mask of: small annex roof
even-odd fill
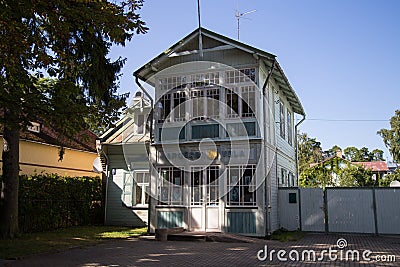
[[[369,169],[373,171],[374,172],[385,172],[389,171],[389,169],[387,163],[384,161],[375,161],[371,162],[351,162],[354,164],[358,165],[362,165],[365,169]]]
[[[84,151],[88,152],[97,153],[96,144],[97,135],[89,130],[84,130],[73,136],[65,136],[58,130],[41,123],[34,122],[36,126],[36,130],[29,130],[24,131],[20,130],[20,140],[25,141],[35,142],[50,145],[59,146],[63,146],[67,148]],[[0,136],[4,135],[3,134],[3,127],[4,126],[0,125]]]
[[[197,49],[192,46],[194,38],[199,38],[199,34],[201,30],[202,38],[207,38],[224,45],[207,47],[203,47],[203,51],[215,51],[221,49],[235,48],[250,54],[257,58],[261,58],[268,70],[270,69],[275,61],[275,66],[272,75],[279,87],[279,88],[287,98],[293,108],[294,112],[302,115],[306,115],[299,99],[291,86],[280,65],[276,60],[276,56],[272,54],[239,41],[227,37],[201,27],[195,30],[154,58],[134,72],[133,75],[141,80],[146,81],[160,70],[157,69],[159,65],[173,56],[187,55],[187,54],[199,52]]]
[[[125,110],[124,115],[116,124],[115,127],[109,129],[99,138],[101,143],[106,144],[117,144],[131,142],[143,142],[149,140],[149,133],[142,135],[134,135],[134,116],[135,112],[145,109],[149,110],[151,106],[150,101],[144,97],[139,96],[133,99],[133,104]]]

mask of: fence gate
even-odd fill
[[[324,218],[325,217],[324,210],[324,199],[323,190],[320,188],[300,188],[300,203],[301,223],[301,227],[302,231],[322,232],[325,231],[325,227]]]
[[[375,233],[373,190],[369,189],[353,188],[327,188],[326,190],[328,221],[329,232],[338,232],[361,233]]]

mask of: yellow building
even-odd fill
[[[94,161],[97,157],[96,144],[96,135],[89,131],[85,131],[73,138],[63,138],[62,141],[65,145],[65,152],[62,160],[59,162],[60,136],[57,132],[50,128],[38,123],[34,123],[25,133],[21,133],[19,149],[20,149],[19,160],[20,174],[24,174],[28,175],[38,173],[53,173],[64,176],[100,176],[93,169],[93,165]],[[3,149],[0,150],[0,171],[2,171],[2,162],[1,158]],[[0,147],[3,148],[3,138],[0,139]],[[0,137],[2,137],[2,133],[0,133]]]

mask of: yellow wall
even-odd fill
[[[100,174],[93,172],[93,162],[97,155],[96,153],[74,150],[66,148],[63,160],[59,161],[58,151],[59,151],[58,147],[44,144],[20,140],[20,174],[28,174],[26,175],[37,173],[54,173],[65,176],[99,176]],[[0,160],[3,150],[3,141],[0,137]],[[0,162],[0,170],[2,170],[2,162]]]

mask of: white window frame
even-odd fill
[[[285,116],[285,111],[284,104],[282,100],[279,101],[279,105],[280,123],[280,135],[284,140],[286,135],[285,130],[286,129],[285,122],[286,117]]]
[[[255,182],[256,169],[256,165],[252,164],[247,165],[232,165],[227,167],[227,188],[228,192],[226,202],[229,207],[257,207],[257,192]],[[245,190],[247,186],[248,189],[254,189],[253,192],[249,192],[252,196],[250,201],[245,202]],[[252,176],[244,176],[244,174],[247,169],[250,169],[252,172]],[[234,195],[238,194],[238,201],[232,201],[232,194]],[[238,170],[238,176],[233,176],[231,175],[233,170]]]
[[[167,206],[183,205],[184,201],[183,193],[184,179],[184,172],[181,168],[175,167],[160,167],[157,169],[159,178],[158,181],[158,197],[159,197],[158,201],[158,205]],[[174,172],[180,172],[180,181],[174,180]],[[163,179],[161,171],[167,171],[168,175],[167,179]],[[166,196],[163,191],[167,191]],[[176,197],[180,198],[176,201]],[[180,194],[176,195],[177,191]]]
[[[150,175],[148,170],[143,170],[139,171],[134,171],[134,185],[132,195],[132,205],[134,206],[138,206],[147,207],[149,203],[146,203],[146,195],[149,196],[148,192],[150,185]],[[147,175],[147,181],[137,179],[139,174],[143,175]],[[139,201],[136,199],[138,187],[141,191],[141,200]]]
[[[293,119],[292,114],[288,108],[287,110],[287,123],[288,133],[287,131],[288,141],[289,145],[293,146]]]

